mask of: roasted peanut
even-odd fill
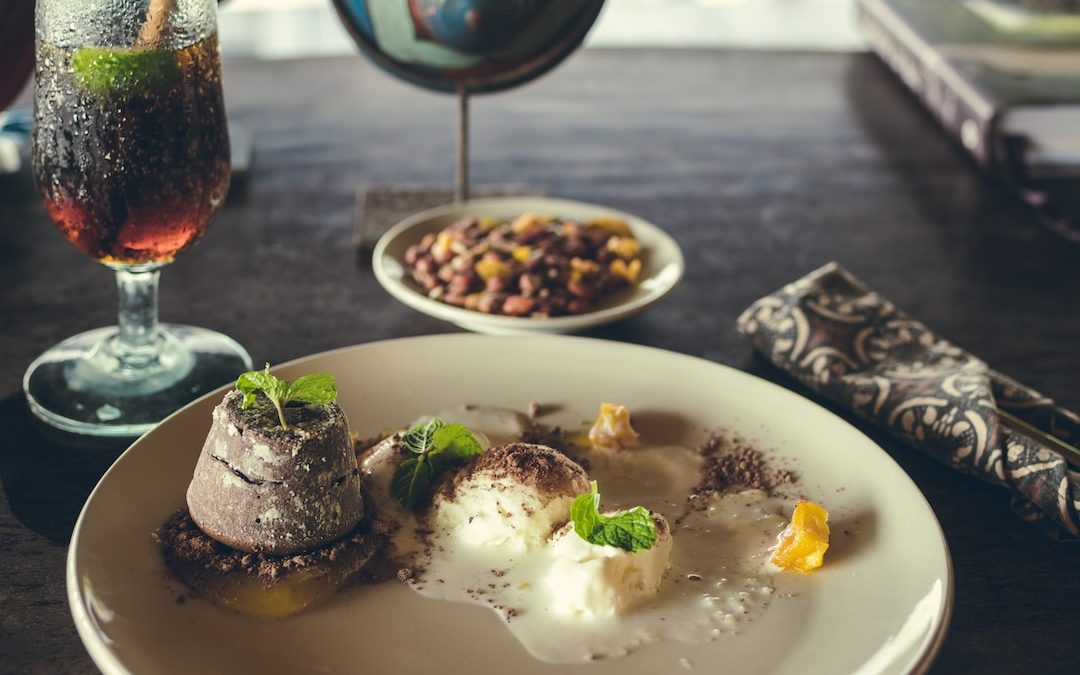
[[[521,275],[518,279],[518,285],[521,290],[526,296],[530,296],[540,290],[541,286],[541,281],[539,275],[526,273]]]
[[[517,295],[512,295],[506,298],[502,306],[503,313],[515,316],[522,316],[531,312],[535,304],[533,299]]]
[[[472,310],[514,316],[554,316],[587,312],[593,303],[610,293],[635,283],[641,271],[640,245],[623,220],[612,218],[595,219],[584,225],[569,220],[559,221],[547,215],[525,214],[512,222],[501,222],[491,219],[463,218],[438,232],[424,235],[419,242],[405,249],[404,260],[412,278],[430,298]]]
[[[448,285],[448,292],[455,294],[467,294],[475,283],[477,279],[476,275],[469,272],[459,272],[452,277]]]
[[[497,313],[502,305],[504,298],[503,294],[485,292],[480,294],[480,298],[477,305],[477,309],[482,312],[489,313]]]

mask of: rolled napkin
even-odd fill
[[[1035,391],[988,368],[985,363],[938,336],[874,292],[836,263],[831,263],[755,302],[738,318],[737,326],[763,355],[811,389],[879,425],[911,445],[953,467],[1014,491],[1013,509],[1055,539],[1080,537],[1080,473],[1071,471],[1061,455],[1004,424],[1002,411],[1066,442],[1080,438],[1080,418]]]

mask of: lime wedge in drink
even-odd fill
[[[180,74],[173,52],[163,49],[150,49],[103,47],[85,47],[76,50],[72,57],[72,69],[75,80],[83,90],[95,96],[122,99],[140,95],[146,95],[170,87],[179,80]]]

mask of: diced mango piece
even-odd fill
[[[628,265],[623,259],[617,259],[612,261],[609,267],[611,273],[616,276],[620,277],[632,284],[637,280],[641,270],[641,259],[634,259]]]
[[[776,547],[770,559],[773,564],[782,569],[805,573],[811,572],[823,564],[823,557],[829,545],[828,511],[821,506],[807,500],[799,500],[796,505],[790,523],[780,536]]]
[[[512,272],[511,267],[507,264],[500,260],[494,259],[482,259],[474,264],[474,268],[476,272],[485,282],[494,277],[508,277]]]
[[[606,248],[620,258],[627,260],[633,259],[640,253],[641,247],[640,243],[631,236],[613,236],[606,242]]]
[[[637,443],[638,433],[631,427],[630,410],[622,405],[605,402],[601,404],[599,413],[595,423],[588,433],[588,439],[593,448],[619,449],[632,446]]]

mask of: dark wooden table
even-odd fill
[[[1075,409],[1080,408],[1080,248],[1055,239],[1000,188],[984,181],[877,61],[865,55],[683,51],[593,51],[580,54],[549,76],[523,89],[474,103],[475,181],[482,185],[509,181],[546,186],[555,195],[597,202],[638,213],[668,229],[684,248],[689,266],[685,282],[670,299],[643,315],[593,332],[595,336],[656,346],[720,361],[795,387],[755,356],[733,328],[734,319],[751,301],[829,260],[838,260],[895,302],[991,364]],[[357,185],[399,183],[449,185],[453,163],[454,102],[395,82],[356,58],[273,63],[235,62],[226,64],[226,96],[232,118],[257,134],[255,162],[249,178],[234,187],[225,209],[204,242],[164,271],[161,318],[223,330],[247,346],[256,361],[278,362],[322,350],[371,340],[453,330],[400,305],[376,286],[368,261],[351,247]],[[67,245],[47,221],[27,173],[0,178],[0,534],[0,671],[15,673],[91,672],[94,668],[75,634],[64,593],[66,545],[82,502],[123,444],[80,442],[47,434],[31,419],[19,387],[24,368],[39,352],[66,336],[113,321],[115,300],[112,276]],[[948,537],[957,576],[952,625],[933,673],[1080,673],[1080,546],[1052,542],[1011,514],[1006,493],[962,476],[867,429],[907,471],[929,499]]]

